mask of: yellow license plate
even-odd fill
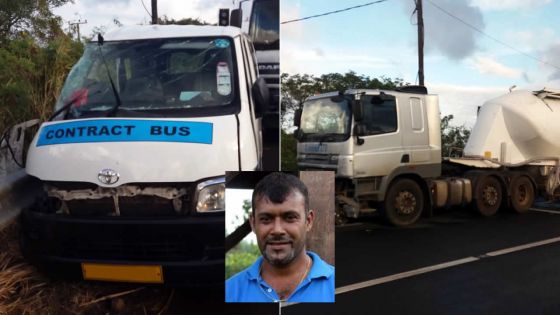
[[[119,265],[107,264],[81,263],[82,268],[83,278],[87,280],[113,281],[122,282],[160,283],[163,283],[163,276],[162,267],[158,265]]]

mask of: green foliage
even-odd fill
[[[10,5],[0,5],[0,40],[3,44],[0,48],[0,110],[0,130],[4,130],[8,126],[23,121],[34,118],[46,119],[50,115],[68,72],[81,55],[83,50],[82,44],[73,40],[62,31],[62,22],[60,18],[53,15],[49,8],[69,2],[61,0],[31,1],[8,1]],[[0,0],[1,4],[7,1]]]
[[[464,126],[456,126],[450,124],[454,117],[455,116],[451,115],[447,115],[442,118],[441,125],[442,147],[442,156],[446,157],[453,156],[459,156],[466,144],[470,135],[471,131]]]
[[[256,259],[260,256],[260,252],[258,246],[254,244],[242,241],[235,247],[226,254],[226,260],[225,264],[226,268],[226,272],[225,279],[227,279],[239,272],[248,267],[255,262]]]
[[[297,163],[296,159],[297,153],[297,142],[293,134],[288,134],[283,130],[281,130],[281,150],[282,154],[281,165],[281,171],[297,171]]]
[[[177,25],[211,25],[211,24],[198,18],[185,18],[177,20],[170,18],[168,18],[165,14],[163,17],[159,17],[158,20],[158,24],[165,25],[172,25],[170,24]]]

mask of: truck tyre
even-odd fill
[[[534,188],[530,179],[526,176],[520,176],[513,179],[511,186],[511,202],[512,210],[518,213],[526,213],[532,205],[534,201],[535,197],[535,193]]]
[[[413,224],[419,219],[424,207],[424,196],[418,183],[410,179],[404,178],[402,179],[397,179],[389,188],[384,202],[382,208],[383,214],[389,223],[396,226],[405,226]]]
[[[474,194],[474,199],[475,199],[473,204],[481,215],[486,216],[493,216],[498,210],[500,208],[503,194],[501,185],[497,178],[493,176],[486,176],[482,175],[475,183]]]

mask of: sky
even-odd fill
[[[242,207],[244,200],[251,201],[253,189],[235,189],[227,188],[226,191],[226,233],[229,234],[231,233],[239,226],[244,223],[243,219],[244,211]],[[245,237],[244,240],[256,244],[256,237],[254,233],[251,233]]]
[[[476,119],[476,109],[485,101],[506,93],[514,85],[519,89],[539,90],[544,87],[560,90],[560,30],[558,26],[559,0],[424,0],[425,50],[424,68],[425,80],[429,93],[439,95],[442,115],[454,114],[453,124],[471,127]],[[302,73],[317,75],[334,72],[344,73],[351,70],[360,75],[375,77],[401,78],[412,84],[417,83],[417,31],[413,0],[389,0],[380,3],[331,15],[281,25],[281,64],[282,72],[291,74]],[[321,1],[301,0],[281,0],[281,22],[372,2],[367,0],[325,0]],[[440,10],[436,6],[472,25],[490,37],[473,30]],[[534,59],[550,63],[555,66],[547,65]]]
[[[94,27],[104,27],[108,29],[115,27],[113,20],[116,19],[124,25],[150,24],[151,18],[151,0],[74,0],[74,3],[68,3],[61,7],[53,9],[54,13],[60,16],[64,19],[66,26],[68,21],[87,20],[87,24],[80,25],[80,31],[81,35],[91,35]],[[234,0],[158,0],[158,16],[162,17],[165,15],[169,18],[177,19],[188,18],[198,18],[209,23],[217,23],[218,19],[218,13],[220,8],[230,8],[234,7]]]

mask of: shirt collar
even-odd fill
[[[331,276],[334,272],[334,268],[322,260],[316,253],[307,250],[307,254],[312,258],[312,266],[309,273],[308,278],[311,279],[319,278],[323,277],[327,278]],[[263,261],[263,257],[261,256],[248,268],[247,272],[250,280],[256,280],[260,277],[259,273],[261,265]]]

